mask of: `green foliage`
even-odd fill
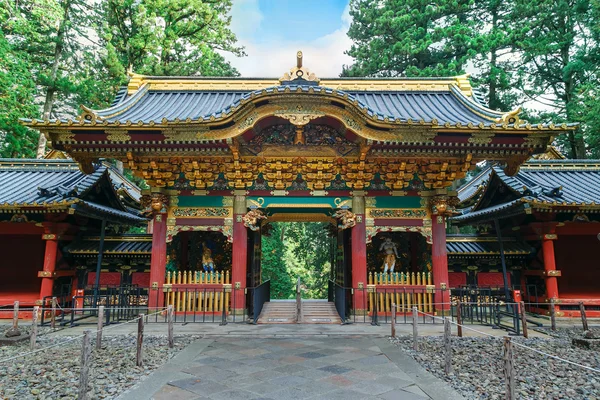
[[[285,299],[293,297],[294,289],[294,284],[293,277],[284,257],[286,253],[284,238],[286,225],[282,223],[272,223],[272,228],[270,236],[262,236],[262,243],[261,265],[262,277],[262,281],[270,280],[271,298],[276,299]]]
[[[435,3],[419,0],[386,0],[378,2],[376,7],[372,0],[350,0],[350,14],[353,19],[348,34],[354,43],[347,53],[355,59],[354,65],[344,69],[342,76],[450,76],[463,73],[466,62],[475,55],[472,45],[475,22],[467,17],[474,4],[472,0],[443,0]]]
[[[179,0],[104,0],[103,5],[103,14],[107,21],[102,25],[101,35],[107,51],[104,60],[108,70],[115,76],[125,77],[124,72],[129,66],[137,73],[156,75],[184,76],[191,75],[218,76],[238,76],[238,72],[216,50],[232,52],[238,55],[243,55],[243,50],[235,45],[236,38],[229,28],[231,1]]]
[[[263,281],[271,279],[271,297],[275,299],[294,299],[296,282],[299,276],[303,287],[303,298],[309,298],[322,299],[327,297],[327,287],[331,269],[330,260],[330,240],[325,229],[326,223],[284,223],[276,222],[271,224],[272,228],[270,236],[262,236],[262,257],[261,264]]]
[[[36,116],[37,110],[32,101],[34,95],[35,87],[30,71],[30,63],[25,53],[15,51],[5,38],[0,29],[0,157],[7,157],[14,158],[34,156],[37,143],[37,134],[19,124],[19,118]]]
[[[242,56],[243,50],[235,45],[236,39],[229,28],[231,1],[173,0],[100,0],[94,2],[84,0],[0,0],[0,157],[22,157],[43,156],[45,149],[45,138],[36,132],[28,130],[19,124],[18,118],[54,118],[58,116],[74,116],[82,103],[91,108],[103,108],[109,105],[119,87],[127,81],[126,69],[130,66],[137,72],[158,75],[208,75],[233,76],[239,74],[217,51],[229,51]]]
[[[598,21],[598,3],[585,0],[543,0],[539,1],[519,0],[514,3],[514,14],[519,16],[521,22],[514,36],[515,44],[522,52],[523,67],[526,85],[525,94],[550,107],[552,111],[537,113],[538,118],[542,121],[551,119],[557,122],[593,122],[594,118],[588,114],[594,111],[586,97],[596,92],[598,87],[597,71],[600,60]],[[564,137],[559,142],[572,158],[586,158],[590,150],[596,151],[585,144],[586,135],[593,143],[599,139],[593,137],[598,128],[585,124],[583,128]]]

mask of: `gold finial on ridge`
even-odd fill
[[[303,67],[303,55],[302,51],[297,51],[297,60],[296,67],[292,68],[289,72],[285,73],[279,80],[280,83],[292,81],[297,80],[302,80],[316,82],[318,83],[320,80],[315,74],[310,72],[306,67]]]

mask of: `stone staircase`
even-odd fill
[[[336,309],[334,303],[323,301],[302,301],[301,321],[298,323],[313,324],[340,324],[342,322]]]
[[[302,306],[301,317],[299,321],[296,314],[296,301],[273,301],[264,303],[262,311],[257,321],[257,324],[286,324],[295,323],[318,324],[341,324],[341,320],[335,308],[335,304],[324,301],[303,301]]]
[[[275,301],[273,302],[268,302],[264,303],[261,313],[257,321],[257,324],[284,324],[295,323],[297,322],[296,303],[292,301]]]

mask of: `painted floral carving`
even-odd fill
[[[230,214],[230,210],[227,208],[222,208],[215,207],[211,208],[178,208],[173,210],[173,215],[176,217],[228,217]]]
[[[372,218],[411,218],[421,219],[427,217],[427,211],[422,209],[373,209],[369,211]]]

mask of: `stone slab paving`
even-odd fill
[[[462,399],[450,387],[422,369],[408,355],[394,354],[403,352],[384,338],[372,338],[356,335],[328,337],[290,337],[278,338],[228,337],[200,339],[147,379],[150,384],[143,381],[131,391],[120,396],[118,400],[152,399],[156,400],[241,399],[390,399],[422,400],[429,399]]]

